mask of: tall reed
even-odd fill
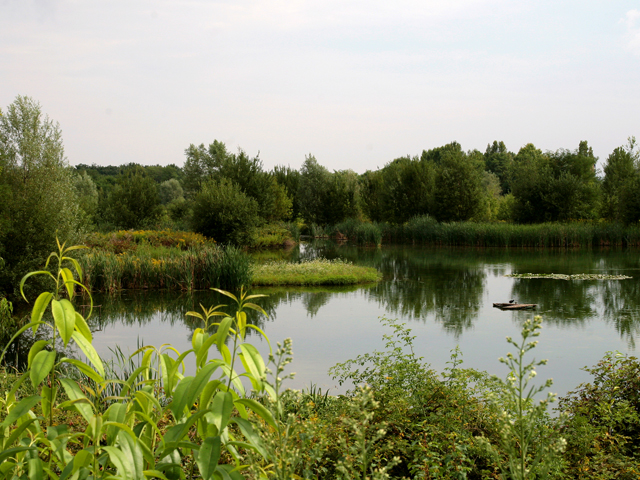
[[[234,289],[251,283],[251,277],[248,255],[234,247],[223,248],[213,244],[197,247],[193,247],[183,251],[175,248],[168,248],[163,250],[138,248],[135,252],[118,254],[100,250],[95,250],[79,258],[83,271],[82,283],[94,291],[111,292],[122,289],[151,289],[198,290],[212,287]]]
[[[483,223],[463,222],[439,223],[429,216],[414,217],[403,225],[380,224],[384,243],[409,243],[431,245],[454,246],[558,248],[596,247],[605,246],[640,247],[640,226],[636,225],[626,226],[613,223],[582,222],[562,223],[548,223],[529,225],[519,225],[503,223]]]

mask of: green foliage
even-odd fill
[[[484,159],[487,171],[493,173],[498,177],[502,193],[506,194],[510,192],[510,179],[511,169],[514,158],[514,154],[508,150],[504,142],[495,141],[491,144],[488,144],[484,155]]]
[[[497,418],[500,425],[500,447],[507,457],[507,461],[500,464],[504,475],[515,480],[546,478],[552,470],[559,470],[561,465],[560,456],[567,442],[554,431],[548,413],[547,406],[555,400],[555,394],[548,393],[546,399],[536,402],[535,396],[541,393],[552,385],[552,380],[547,380],[543,385],[537,386],[532,383],[536,373],[535,367],[546,364],[547,360],[524,362],[525,354],[534,348],[538,342],[530,339],[539,336],[542,320],[538,315],[533,321],[527,319],[523,325],[519,344],[508,336],[506,341],[517,349],[515,355],[508,353],[506,358],[500,358],[500,362],[504,363],[510,371],[505,381],[495,377],[500,386],[492,398],[504,412]],[[499,458],[498,449],[489,447],[495,457]]]
[[[482,184],[482,174],[484,167],[484,160],[481,153],[476,151],[466,154],[461,150],[459,144],[455,144],[457,148],[452,148],[442,152],[437,169],[435,184],[435,196],[434,215],[440,221],[463,221],[468,220],[477,215],[481,209],[483,197]]]
[[[252,230],[259,225],[258,207],[257,202],[242,192],[239,186],[225,178],[218,182],[213,180],[203,185],[202,190],[195,195],[193,206],[193,216],[192,221],[194,230],[221,243],[230,243],[238,245],[246,245],[250,243]]]
[[[98,190],[95,184],[91,178],[86,172],[82,172],[75,175],[73,179],[73,184],[76,191],[78,202],[80,208],[91,222],[92,222],[97,212],[99,197]]]
[[[516,200],[516,220],[525,223],[535,223],[595,218],[599,205],[599,185],[596,178],[595,167],[597,160],[587,142],[582,141],[576,151],[560,150],[544,154],[531,144],[526,145],[516,155],[512,168],[512,192]]]
[[[60,126],[43,114],[40,105],[29,97],[18,96],[0,116],[0,196],[0,256],[3,260],[4,268],[0,267],[0,290],[11,294],[20,277],[20,272],[31,269],[43,262],[56,235],[69,240],[76,240],[83,235],[84,226],[73,185],[73,178],[64,155]]]
[[[156,247],[142,246],[120,253],[97,249],[79,258],[84,273],[83,282],[90,290],[112,292],[123,289],[152,289],[197,290],[211,287],[236,288],[251,283],[249,258],[245,253],[231,246],[223,247],[213,244],[204,244],[200,246],[183,249],[172,247]]]
[[[298,197],[300,204],[300,213],[307,223],[312,224],[326,224],[324,214],[323,204],[328,190],[331,179],[331,175],[329,171],[318,163],[314,156],[308,154],[300,170],[300,176],[298,184]]]
[[[137,229],[142,227],[154,225],[158,220],[162,211],[159,202],[157,187],[153,179],[147,176],[141,167],[121,174],[117,177],[116,184],[111,191],[107,200],[108,211],[103,213],[108,220],[117,227],[127,229]]]
[[[588,479],[626,479],[637,478],[640,459],[638,448],[640,444],[640,365],[637,358],[615,352],[609,352],[592,368],[583,368],[593,376],[592,382],[579,385],[577,389],[559,400],[558,410],[568,417],[562,432],[567,439],[567,459],[572,476]]]
[[[30,322],[17,332],[14,338],[29,328],[37,329],[45,323],[52,333],[51,340],[36,342],[30,349],[28,371],[16,381],[0,402],[3,409],[0,426],[0,478],[70,478],[93,478],[138,479],[150,477],[167,479],[202,478],[207,480],[217,478],[243,479],[244,457],[249,452],[265,465],[276,463],[278,452],[266,451],[255,426],[263,422],[276,430],[279,426],[272,412],[249,396],[240,376],[250,382],[252,395],[276,398],[275,388],[268,383],[265,375],[266,365],[257,349],[244,341],[248,330],[253,330],[269,341],[259,328],[247,323],[246,310],[254,310],[264,315],[264,310],[252,301],[261,295],[247,295],[242,289],[238,297],[221,289],[217,292],[230,298],[236,306],[235,314],[228,316],[215,307],[187,314],[202,322],[204,328],[195,328],[192,339],[193,348],[181,354],[168,345],[142,347],[132,356],[143,355],[140,364],[124,381],[106,377],[107,371],[92,345],[92,338],[85,319],[73,307],[74,286],[79,286],[67,264],[81,277],[81,267],[67,254],[79,247],[61,247],[49,257],[58,261],[57,275],[44,271],[27,273],[20,285],[35,275],[42,275],[54,281],[54,290],[40,294],[34,305]],[[66,343],[71,341],[87,356],[88,362],[56,356],[56,334]],[[54,424],[53,420],[62,409],[76,412],[83,426],[79,430],[67,424]],[[75,369],[95,385],[92,389],[60,374],[63,364]],[[185,375],[182,361],[192,353],[197,368],[193,376]],[[28,378],[37,393],[21,398],[15,394]],[[114,381],[120,385],[117,396],[105,397],[101,394]],[[54,324],[41,320],[50,303]],[[71,300],[59,297],[66,290]]]
[[[382,231],[379,225],[375,223],[362,222],[352,218],[335,225],[336,234],[339,234],[347,237],[348,241],[359,245],[378,246],[382,244]]]
[[[638,159],[635,137],[630,137],[627,147],[618,147],[611,153],[607,159],[603,169],[605,175],[602,184],[602,216],[613,221],[623,221],[625,203],[620,201],[627,181],[635,176]]]
[[[285,186],[279,185],[274,177],[263,170],[262,162],[258,157],[250,158],[242,149],[236,154],[229,153],[222,142],[215,141],[206,148],[203,143],[197,147],[193,144],[185,151],[187,158],[185,162],[185,188],[189,198],[195,198],[200,191],[204,189],[207,182],[214,181],[219,182],[228,181],[238,186],[242,193],[257,202],[258,214],[263,218],[270,221],[279,220],[287,220],[291,214],[292,202],[288,195]]]
[[[174,178],[165,181],[157,185],[159,199],[161,204],[166,205],[172,202],[177,201],[181,199],[184,200],[184,193],[179,181]]]

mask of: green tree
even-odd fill
[[[196,195],[193,202],[192,226],[195,231],[224,244],[229,243],[240,245],[246,245],[250,244],[252,232],[259,223],[258,206],[256,200],[246,195],[239,186],[224,177],[221,181],[211,180],[203,185],[201,189]]]
[[[159,199],[161,204],[165,205],[184,197],[184,192],[180,183],[177,179],[174,178],[164,181],[157,186]]]
[[[80,173],[75,174],[73,178],[73,185],[75,189],[80,208],[89,220],[89,221],[93,221],[94,217],[97,213],[99,197],[98,189],[90,176],[85,171]]]
[[[623,210],[625,206],[621,202],[621,196],[626,183],[635,176],[640,155],[636,147],[636,142],[635,137],[630,137],[626,147],[618,147],[609,155],[603,169],[605,175],[602,184],[602,192],[603,196],[601,213],[603,217],[610,220],[623,221]]]
[[[530,144],[522,148],[514,160],[512,178],[512,191],[516,201],[516,215],[519,222],[534,223],[548,221],[562,221],[595,218],[599,207],[599,186],[595,171],[597,159],[586,141],[581,141],[576,151],[560,150],[543,154]]]
[[[494,174],[498,177],[503,195],[510,192],[510,181],[509,176],[513,162],[514,154],[508,151],[504,142],[495,141],[491,144],[488,144],[484,156],[486,170]]]
[[[142,168],[136,168],[120,175],[107,200],[107,217],[117,228],[135,229],[152,225],[157,222],[162,212],[160,205],[156,183],[153,179],[146,176]]]
[[[479,213],[482,207],[483,197],[482,181],[484,169],[484,160],[482,154],[477,151],[466,154],[459,148],[459,144],[454,143],[457,147],[443,150],[439,156],[436,173],[435,188],[435,206],[434,210],[435,216],[439,221],[467,221]]]
[[[75,242],[84,234],[84,226],[73,184],[72,173],[65,158],[61,131],[58,124],[42,113],[41,105],[29,97],[18,96],[5,112],[0,112],[0,193],[2,197],[0,204],[0,255],[4,260],[4,269],[0,269],[0,290],[12,291],[18,276],[39,266],[48,253],[57,236],[62,240]]]
[[[326,168],[318,163],[314,156],[309,154],[306,158],[300,170],[300,175],[298,196],[300,200],[300,213],[307,223],[326,224],[325,220],[324,203],[331,179],[331,174]]]
[[[353,170],[345,170],[343,171],[337,171],[330,175],[326,190],[323,195],[322,209],[325,223],[334,225],[343,221],[348,218],[361,218],[360,199],[358,176]]]
[[[429,156],[428,152],[424,152],[421,158],[407,156],[396,159],[386,165],[381,172],[381,182],[377,185],[380,190],[379,197],[382,221],[397,223],[403,223],[416,216],[433,213],[433,205],[435,190],[435,168],[433,160]]]

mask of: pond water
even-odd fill
[[[504,336],[518,337],[522,322],[535,314],[543,316],[543,330],[533,354],[538,359],[546,358],[550,363],[538,369],[538,379],[554,378],[552,390],[562,395],[590,377],[580,368],[593,365],[608,351],[634,352],[640,332],[640,257],[637,251],[542,250],[435,248],[396,246],[369,249],[324,242],[299,246],[292,251],[261,254],[257,261],[280,258],[292,261],[313,257],[340,258],[379,269],[384,279],[376,285],[328,288],[264,288],[251,291],[270,295],[259,302],[270,315],[266,319],[250,314],[250,321],[262,327],[273,343],[288,337],[293,338],[294,360],[289,369],[297,374],[287,385],[293,388],[302,388],[312,383],[335,394],[345,391],[328,374],[329,368],[335,364],[384,347],[383,335],[391,332],[380,323],[379,317],[396,318],[411,328],[415,338],[415,353],[440,372],[449,360],[451,350],[458,345],[463,353],[464,365],[504,376],[507,369],[496,360],[510,351]],[[94,303],[101,305],[93,319],[96,347],[101,355],[108,357],[117,344],[125,353],[134,351],[140,343],[157,346],[168,342],[180,351],[191,348],[191,331],[200,325],[185,315],[187,311],[227,302],[217,293],[208,291],[191,293],[159,292],[125,292],[115,297],[97,296]],[[588,280],[520,279],[504,277],[512,273],[553,273],[570,274],[589,273],[622,274],[634,277],[628,280]],[[491,306],[495,302],[510,301],[539,304],[537,311],[502,311]],[[253,335],[253,340],[262,352],[268,352],[267,344]]]

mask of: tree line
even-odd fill
[[[87,230],[158,228],[192,229],[224,243],[245,244],[253,230],[266,224],[293,221],[319,225],[334,225],[348,219],[401,225],[416,216],[429,216],[442,223],[459,221],[531,223],[602,219],[631,225],[640,221],[640,154],[634,137],[613,151],[605,161],[602,172],[596,171],[597,158],[585,140],[573,150],[544,151],[529,143],[514,153],[503,142],[493,141],[484,152],[476,150],[465,151],[458,142],[423,151],[420,155],[395,158],[379,169],[358,173],[351,170],[330,171],[309,154],[299,170],[283,165],[267,170],[258,155],[251,156],[241,149],[231,153],[223,142],[215,140],[207,146],[193,144],[186,148],[183,166],[138,165],[106,166],[83,164],[71,167],[65,157],[60,126],[45,115],[38,103],[30,98],[20,96],[0,114],[0,254],[0,291],[13,274],[7,272],[34,270],[35,264],[54,244],[55,236],[76,240]]]

